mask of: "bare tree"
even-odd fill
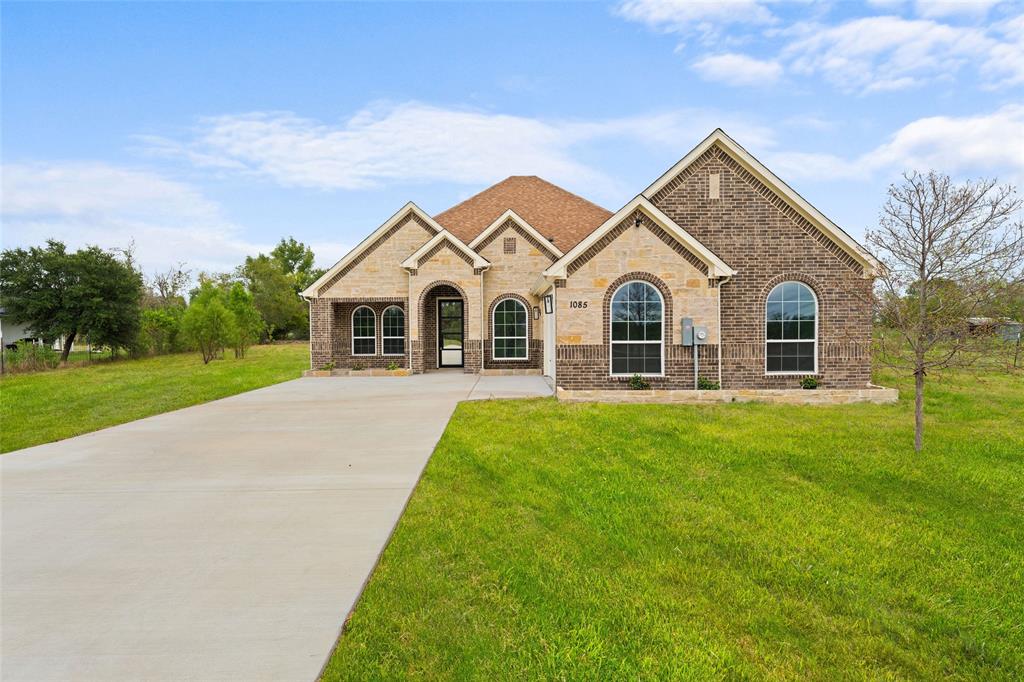
[[[148,284],[153,307],[165,307],[169,305],[185,305],[185,296],[191,281],[191,271],[185,268],[185,262],[180,262],[177,266],[162,272],[156,272]]]
[[[912,374],[915,379],[915,451],[920,451],[923,444],[923,401],[926,376],[933,371],[972,361],[981,340],[967,332],[967,319],[995,296],[1000,282],[1018,280],[1024,259],[1024,229],[1018,217],[1022,203],[1012,186],[999,186],[996,180],[980,180],[956,184],[949,176],[932,171],[926,174],[906,172],[903,183],[890,185],[877,230],[868,231],[866,242],[880,263],[876,286],[879,319],[888,332],[879,337],[877,358],[885,365]]]

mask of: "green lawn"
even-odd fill
[[[961,376],[930,384],[925,452],[913,454],[911,386],[883,375],[877,379],[904,391],[897,406],[797,407],[746,404],[702,407],[637,405],[562,405],[550,400],[463,403],[448,427],[325,672],[324,679],[710,679],[1024,679],[1024,375]]]
[[[303,343],[252,347],[245,359],[235,360],[229,350],[225,358],[203,366],[199,353],[169,355],[137,360],[122,360],[28,374],[4,375],[0,381],[0,453],[53,441],[299,377],[308,366],[308,346]]]

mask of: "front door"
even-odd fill
[[[439,299],[437,312],[438,328],[438,367],[464,367],[464,362],[463,346],[464,342],[464,308],[462,299]]]

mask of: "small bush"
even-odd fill
[[[395,371],[401,369],[400,365],[396,362],[392,361],[387,364],[386,369],[389,371]]]
[[[366,369],[366,366],[362,363],[356,363],[352,365],[351,369],[354,371],[361,371]]]
[[[320,370],[327,371],[331,371],[335,368],[336,364],[335,362],[331,361],[330,361],[321,366]]]
[[[699,377],[697,382],[697,386],[698,390],[719,390],[720,386],[719,382],[705,378],[706,377]]]
[[[803,389],[808,390],[812,390],[818,388],[819,382],[817,378],[812,376],[806,376],[801,379],[800,384]]]
[[[7,351],[7,362],[10,370],[29,372],[57,368],[61,356],[48,345],[39,345],[26,341],[19,341],[14,349]]]
[[[634,374],[629,381],[629,387],[633,390],[649,390],[651,386],[650,382],[645,379],[639,374]]]

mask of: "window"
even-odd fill
[[[399,306],[390,306],[382,314],[382,342],[384,355],[405,355],[405,313]]]
[[[375,338],[375,314],[372,309],[365,306],[360,306],[352,313],[352,355],[376,355]]]
[[[503,250],[504,254],[516,254],[516,237],[508,237],[504,239],[504,248]]]
[[[769,294],[766,305],[766,372],[771,373],[816,373],[816,336],[817,300],[810,288],[799,282],[792,281],[779,284]]]
[[[495,360],[525,360],[528,356],[527,331],[527,310],[525,305],[516,299],[512,298],[506,298],[498,303],[494,308],[493,317],[492,353]]]
[[[612,298],[610,315],[611,323],[611,375],[628,375],[637,374],[658,375],[662,374],[663,342],[663,300],[661,294],[654,286],[642,281],[635,281],[624,284],[616,290]]]

